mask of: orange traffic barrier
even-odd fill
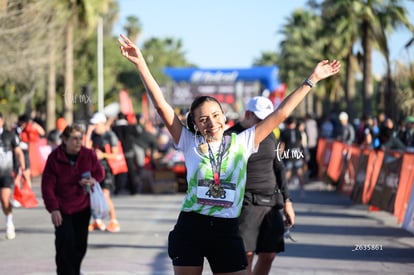
[[[321,178],[324,176],[330,160],[331,156],[333,141],[322,138],[318,140],[317,150],[317,154],[316,157],[318,165],[318,177]]]
[[[347,146],[343,143],[338,141],[334,141],[332,144],[330,157],[326,171],[327,176],[335,183],[339,181],[341,174],[343,170],[344,162],[344,154],[345,146]]]
[[[319,137],[317,145],[316,160],[319,165],[323,164],[322,163],[323,155],[325,149],[326,143],[326,139],[320,138]]]
[[[398,187],[398,183],[401,171],[402,163],[402,159],[403,153],[396,151],[386,151],[384,157],[380,172],[370,199],[370,204],[388,212],[393,213],[394,211],[395,194],[396,194]]]
[[[344,164],[343,171],[340,181],[338,190],[342,193],[348,196],[350,196],[352,192],[354,185],[356,181],[356,172],[358,168],[359,158],[361,153],[361,149],[357,146],[352,145],[347,148],[347,152],[346,159]]]
[[[366,148],[361,148],[357,166],[354,185],[351,194],[351,199],[356,203],[362,203],[362,196],[365,184],[365,182],[368,176],[370,178],[371,169],[368,169],[368,167],[370,156],[371,150],[370,150]]]
[[[338,182],[338,191],[347,195],[356,203],[369,204],[369,211],[381,210],[385,210],[394,214],[397,218],[399,224],[403,222],[406,217],[408,209],[414,209],[414,200],[410,202],[410,196],[414,190],[414,153],[408,152],[374,150],[370,148],[363,148],[356,145],[349,146],[336,141],[328,140],[322,138],[318,140],[317,160],[319,169],[319,177],[327,176],[332,180]]]
[[[371,150],[369,154],[368,162],[367,165],[366,178],[365,178],[363,191],[362,198],[361,202],[364,204],[368,204],[369,203],[376,184],[380,173],[380,169],[381,169],[384,157],[384,152],[380,150],[379,151]]]
[[[31,176],[37,176],[42,174],[46,163],[47,158],[51,151],[51,146],[48,145],[47,142],[46,138],[41,138],[37,141],[29,143],[29,156],[30,166]]]
[[[413,187],[414,177],[414,153],[404,153],[402,160],[401,171],[398,184],[398,187],[395,199],[394,210],[394,214],[397,218],[398,224],[403,222],[408,205]]]
[[[119,93],[120,108],[122,113],[126,115],[135,113],[133,107],[132,101],[127,90],[121,90]]]

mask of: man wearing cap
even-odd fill
[[[3,116],[0,112],[0,198],[3,212],[5,216],[6,220],[6,239],[14,239],[16,235],[12,217],[12,206],[10,200],[12,192],[13,182],[13,153],[14,153],[23,171],[25,168],[25,162],[23,152],[19,145],[20,141],[18,137],[14,133],[9,131],[4,128],[4,121]]]
[[[264,275],[269,273],[273,260],[277,253],[284,251],[284,223],[280,208],[280,206],[273,203],[266,205],[259,203],[257,198],[275,197],[275,193],[281,193],[284,204],[284,213],[286,220],[286,224],[293,225],[295,216],[294,211],[287,187],[283,162],[276,156],[277,141],[275,135],[272,133],[259,144],[258,152],[250,156],[247,166],[247,179],[244,200],[239,221],[240,234],[243,240],[247,255],[248,263],[247,270],[249,274],[259,274]],[[244,119],[227,130],[224,134],[238,133],[252,127],[265,118],[273,111],[273,103],[266,97],[259,96],[251,99],[246,106]],[[253,268],[253,262],[254,254],[258,254],[258,259],[256,264]]]
[[[355,130],[353,126],[349,123],[349,118],[347,113],[342,111],[339,115],[339,120],[340,124],[338,133],[337,138],[340,141],[349,145],[351,145],[355,140]]]
[[[94,114],[90,120],[86,135],[86,147],[94,149],[100,162],[103,166],[105,171],[105,176],[104,180],[100,182],[107,203],[109,208],[109,216],[110,220],[107,227],[101,219],[96,219],[89,225],[89,232],[98,229],[102,231],[116,232],[120,232],[120,225],[116,217],[115,207],[111,198],[111,191],[114,190],[114,179],[111,170],[107,161],[108,158],[116,158],[118,153],[117,148],[118,139],[115,133],[111,130],[107,124],[107,119],[104,113],[99,112]],[[109,144],[111,148],[111,153],[105,152],[105,147]]]

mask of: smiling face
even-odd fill
[[[196,108],[193,112],[193,121],[197,128],[197,131],[203,135],[207,142],[220,141],[222,138],[225,128],[225,117],[223,112],[220,106],[217,102],[213,101],[205,101]]]

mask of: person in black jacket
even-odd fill
[[[118,138],[121,142],[128,170],[127,174],[129,191],[131,195],[135,195],[138,191],[138,166],[136,163],[136,157],[134,148],[135,140],[140,137],[136,125],[132,124],[128,122],[126,117],[124,113],[119,113],[118,118],[115,122],[115,125],[112,126],[112,131],[116,134]],[[120,184],[116,184],[115,189],[115,193],[118,193],[122,187]]]
[[[93,217],[94,222],[90,224],[89,231],[92,231],[96,229],[103,231],[116,232],[120,232],[120,225],[116,217],[115,207],[111,197],[111,193],[114,188],[114,176],[109,165],[108,159],[116,159],[119,151],[117,145],[119,140],[115,133],[111,130],[107,124],[107,119],[105,114],[101,112],[96,112],[89,121],[90,122],[87,129],[85,139],[85,144],[87,148],[94,149],[100,162],[104,168],[105,172],[105,176],[103,180],[99,182],[104,194],[109,210],[109,222],[107,226],[100,218]],[[110,147],[110,152],[106,151],[106,147]]]
[[[301,198],[305,195],[304,190],[305,181],[306,159],[306,153],[303,144],[302,137],[301,133],[297,127],[297,120],[294,116],[290,116],[284,121],[285,127],[281,132],[280,139],[280,147],[277,148],[278,153],[282,158],[286,168],[286,177],[289,184],[296,184],[295,178],[299,184]]]
[[[353,126],[349,123],[349,118],[347,113],[345,112],[341,112],[338,117],[340,123],[339,130],[337,135],[337,139],[342,142],[348,145],[350,145],[354,143],[355,139],[355,130]]]
[[[25,170],[25,160],[23,152],[19,145],[20,140],[16,134],[4,128],[4,119],[2,113],[0,113],[0,186],[0,200],[3,212],[5,216],[6,224],[6,239],[10,240],[16,237],[15,231],[15,227],[13,221],[11,198],[12,194],[13,182],[13,156],[14,154],[22,170]]]
[[[249,274],[269,274],[272,263],[277,253],[283,252],[285,248],[284,241],[284,222],[280,209],[283,205],[277,204],[275,200],[279,193],[284,207],[284,213],[287,225],[293,225],[295,216],[292,203],[286,183],[285,170],[283,162],[277,155],[277,140],[274,134],[272,133],[261,142],[257,153],[251,155],[248,161],[247,168],[247,180],[244,200],[239,220],[239,228],[247,254],[248,264],[247,270]],[[273,104],[268,98],[260,96],[251,99],[248,103],[246,107],[244,119],[227,130],[224,134],[239,133],[253,126],[262,120],[273,111]],[[253,260],[255,252],[258,256],[257,264],[253,267]],[[269,205],[263,205],[270,201]]]

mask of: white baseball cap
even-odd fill
[[[274,111],[274,108],[272,102],[268,98],[261,96],[257,96],[250,99],[246,106],[246,111],[249,111],[254,113],[258,118],[262,120],[264,119]]]
[[[90,122],[91,124],[106,123],[107,119],[104,113],[98,112],[99,113],[95,113],[90,120]]]
[[[339,120],[348,120],[348,114],[345,112],[341,112],[339,115]]]

